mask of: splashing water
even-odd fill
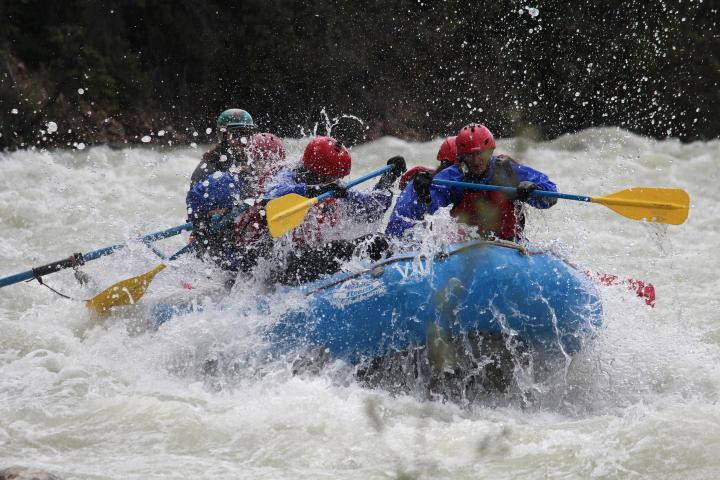
[[[603,195],[634,186],[679,187],[689,191],[694,206],[686,225],[665,227],[630,221],[601,206],[563,200],[549,211],[528,210],[527,233],[534,243],[557,251],[585,269],[653,282],[659,295],[656,309],[651,309],[621,286],[601,288],[606,323],[590,346],[539,382],[523,372],[537,373],[539,365],[517,364],[517,379],[532,396],[532,402],[475,402],[463,406],[360,386],[346,365],[330,361],[320,373],[293,374],[293,357],[268,361],[253,354],[264,346],[254,331],[305,300],[292,295],[275,303],[258,305],[261,285],[239,282],[227,298],[219,270],[185,257],[157,277],[143,301],[106,319],[91,318],[81,304],[62,299],[32,282],[0,289],[0,467],[29,462],[69,478],[184,478],[191,476],[317,478],[319,471],[333,478],[516,478],[529,472],[549,477],[625,477],[708,478],[720,467],[715,451],[720,443],[718,402],[720,395],[720,333],[716,245],[720,244],[716,161],[720,152],[720,141],[681,144],[675,141],[658,142],[615,129],[593,129],[542,143],[524,142],[522,152],[515,152],[516,140],[501,140],[497,148],[548,174],[564,193]],[[0,180],[0,221],[5,236],[0,244],[1,277],[80,251],[87,251],[185,222],[184,190],[202,150],[139,147],[122,150],[95,147],[69,151],[24,151],[0,154],[4,173]],[[82,267],[95,283],[81,288],[68,271],[46,277],[52,286],[77,298],[88,298],[100,288],[150,269],[159,261],[142,243],[132,241],[128,249]],[[415,143],[386,138],[353,148],[354,177],[383,165],[389,156],[400,154],[411,164],[433,165],[439,142]],[[153,330],[147,324],[152,303],[188,297],[201,308]],[[421,238],[422,248],[437,248],[452,234],[452,223],[442,213],[434,221],[433,234]],[[171,238],[157,245],[166,252],[177,250],[187,238]],[[306,142],[288,140],[288,158],[298,158]],[[215,307],[222,298],[230,307]],[[194,290],[182,290],[183,280]]]

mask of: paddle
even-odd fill
[[[35,279],[39,279],[43,276],[68,268],[71,268],[82,265],[87,262],[113,253],[127,246],[126,244],[118,244],[93,251],[85,254],[79,253],[74,254],[67,258],[60,260],[13,275],[2,278],[0,278],[0,288],[27,280]],[[176,235],[184,231],[192,229],[192,223],[187,223],[166,230],[145,235],[138,239],[146,244]]]
[[[313,205],[330,197],[336,192],[330,191],[313,198],[308,198],[297,194],[291,193],[272,200],[265,207],[266,216],[270,233],[274,238],[284,234],[300,225],[308,211]],[[344,186],[348,189],[370,179],[392,170],[394,165],[388,165],[349,182]]]
[[[683,189],[635,187],[600,197],[593,197],[536,190],[531,193],[532,196],[541,197],[549,197],[602,204],[619,214],[627,218],[657,223],[678,225],[684,223],[688,216],[689,204],[689,195]],[[516,193],[516,188],[491,185],[487,185],[438,179],[434,179],[433,183],[440,185],[459,187],[468,189],[486,191],[497,191],[511,195]]]
[[[143,296],[149,285],[157,274],[161,271],[166,268],[166,264],[160,263],[150,270],[140,275],[120,281],[107,288],[86,302],[86,307],[98,313],[103,313],[116,306],[135,304]],[[248,205],[243,204],[225,215],[221,218],[217,215],[213,216],[212,222],[211,231],[215,232],[221,229],[243,211],[248,208]],[[190,250],[194,246],[195,239],[166,259],[171,261]]]

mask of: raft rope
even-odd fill
[[[57,290],[44,282],[43,275],[58,270],[60,265],[70,266],[74,271],[74,278],[82,285],[87,284],[89,280],[89,276],[78,268],[86,263],[81,253],[75,253],[65,260],[56,264],[50,264],[45,266],[32,269],[33,274],[33,278],[27,280],[28,283],[34,280],[37,280],[39,284],[46,287],[50,290],[63,298],[75,301],[85,302],[85,300],[78,299],[65,294]]]
[[[58,295],[66,299],[67,299],[80,302],[86,302],[89,300],[84,300],[72,297],[60,292],[44,282],[41,276],[36,276],[38,277],[33,278],[38,281],[38,283],[47,288]],[[33,280],[32,279],[27,281],[29,282]]]

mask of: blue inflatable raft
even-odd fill
[[[537,351],[573,355],[601,324],[602,308],[596,289],[585,275],[553,255],[529,251],[510,243],[476,241],[457,245],[432,259],[410,254],[390,258],[359,274],[343,274],[303,287],[309,299],[306,307],[286,313],[269,332],[273,344],[286,348],[304,345],[326,347],[330,355],[355,363],[365,358],[377,357],[425,344],[429,338],[438,336],[457,337],[471,332],[513,335]]]
[[[509,335],[542,354],[573,356],[602,324],[602,308],[598,293],[587,276],[553,254],[528,250],[510,242],[474,241],[455,245],[447,251],[430,257],[414,254],[403,254],[386,259],[359,273],[341,273],[298,288],[307,299],[302,305],[287,312],[264,333],[276,352],[321,347],[330,357],[343,359],[353,364],[421,346],[439,335],[450,338],[470,334]],[[158,305],[156,320],[160,324],[172,315],[173,310]]]

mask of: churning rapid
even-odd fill
[[[273,321],[296,297],[271,306],[265,316],[237,314],[264,293],[236,286],[225,301],[237,308],[210,309],[174,319],[155,330],[147,327],[150,304],[191,294],[181,286],[186,279],[195,285],[193,301],[211,304],[218,293],[207,277],[214,273],[194,259],[185,259],[159,276],[140,303],[101,320],[90,315],[81,302],[64,299],[33,281],[0,289],[0,468],[17,464],[47,469],[67,478],[467,478],[570,477],[713,478],[720,469],[720,312],[717,247],[720,243],[720,197],[717,169],[720,141],[683,144],[675,140],[655,141],[612,128],[589,130],[541,143],[516,138],[499,141],[498,150],[550,175],[560,192],[602,196],[630,187],[675,187],[687,190],[692,202],[688,222],[677,227],[631,221],[599,205],[560,200],[552,210],[529,210],[526,232],[533,244],[558,252],[582,269],[650,282],[656,287],[657,303],[653,309],[623,286],[598,286],[603,302],[605,324],[588,347],[548,379],[525,385],[534,401],[446,402],[360,386],[342,362],[329,363],[320,373],[294,375],[291,362],[266,362],[251,353],[260,347],[253,328]],[[186,222],[184,196],[201,148],[154,147],[117,150],[101,147],[69,151],[22,151],[0,154],[0,228],[0,278],[78,252],[86,252]],[[159,258],[137,241],[130,248],[83,266],[92,283],[82,288],[69,270],[45,277],[50,286],[73,297],[88,298],[109,285],[152,268]],[[353,149],[353,178],[380,167],[391,155],[404,155],[409,165],[434,165],[439,142],[415,143],[385,138]],[[231,353],[237,361],[219,373],[208,372],[208,362],[221,360]],[[158,243],[165,252],[174,252],[188,237],[181,236]],[[299,158],[306,141],[288,140],[289,158]]]

